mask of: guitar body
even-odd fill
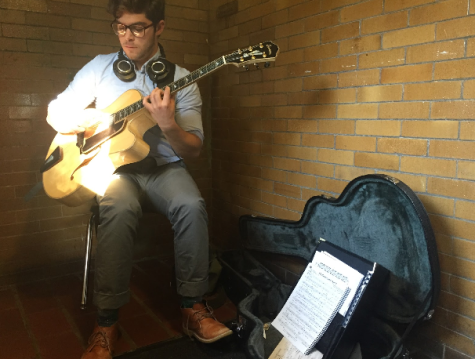
[[[78,136],[57,133],[47,153],[46,159],[59,147],[61,155],[60,159],[51,167],[43,172],[43,182],[45,191],[48,196],[70,206],[78,206],[95,197],[96,194],[103,194],[111,180],[115,170],[121,166],[140,161],[148,155],[150,149],[148,145],[143,139],[145,132],[156,124],[147,110],[144,108],[126,117],[122,129],[101,145],[86,153],[81,153],[76,144]],[[128,106],[142,98],[140,91],[130,90],[121,95],[116,101],[103,111],[112,114]],[[96,131],[87,129],[86,134],[86,139]]]

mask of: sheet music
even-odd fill
[[[345,298],[349,290],[346,284],[331,267],[324,265],[314,265],[310,263],[307,267],[286,303],[272,324],[285,337],[302,353],[308,352],[309,348],[313,347],[323,334],[334,317]]]
[[[318,265],[318,263],[323,263],[328,266],[329,266],[338,273],[338,276],[346,283],[349,288],[349,292],[344,302],[339,310],[339,314],[345,316],[354,297],[364,277],[364,275],[342,261],[336,258],[327,252],[321,252],[317,251],[312,261],[312,265]]]
[[[272,353],[268,359],[323,359],[323,354],[317,350],[316,350],[308,355],[302,353],[289,341],[284,337],[279,343]]]

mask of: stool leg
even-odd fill
[[[87,230],[85,248],[85,259],[84,266],[83,285],[81,301],[81,309],[86,309],[87,303],[87,298],[88,280],[91,254],[92,242],[93,231],[95,227],[95,219],[96,215],[93,213],[90,218]]]

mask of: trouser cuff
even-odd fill
[[[106,294],[94,291],[94,295],[93,302],[96,307],[100,309],[117,309],[128,303],[130,299],[130,290],[126,290],[128,291],[117,294]]]
[[[208,277],[201,281],[194,282],[190,282],[184,281],[177,279],[177,293],[182,296],[189,297],[197,297],[202,296],[207,293],[209,288]]]

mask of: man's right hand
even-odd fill
[[[67,118],[59,118],[55,117],[54,119],[48,114],[47,121],[58,133],[65,134],[76,134],[84,131],[89,127],[103,123],[103,126],[109,126],[110,114],[108,114],[96,109],[85,109],[78,114],[74,116],[70,116]]]

